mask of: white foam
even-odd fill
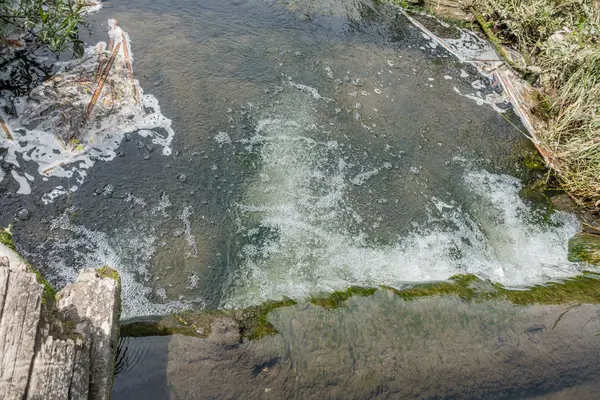
[[[196,239],[196,237],[192,234],[191,229],[190,216],[193,215],[193,210],[191,206],[185,206],[182,211],[179,217],[180,220],[183,221],[185,230],[184,229],[185,237],[191,250],[191,252],[186,253],[186,257],[191,257],[198,258],[198,249]]]
[[[56,236],[52,238],[52,246],[45,253],[45,263],[59,287],[69,282],[74,281],[80,268],[88,267],[99,268],[107,265],[117,270],[120,274],[122,286],[122,318],[146,315],[166,314],[185,308],[185,304],[179,301],[166,301],[162,303],[152,302],[149,298],[152,294],[152,289],[143,283],[149,281],[151,276],[148,269],[151,260],[156,251],[157,241],[152,230],[145,226],[123,227],[116,232],[116,237],[111,237],[104,232],[91,230],[83,226],[72,224],[69,219],[69,215],[74,212],[76,208],[71,208],[51,222],[51,231],[55,232]]]
[[[230,137],[228,133],[224,132],[218,132],[216,136],[215,134],[214,140],[220,145],[227,144],[231,144],[232,142]]]
[[[15,180],[19,183],[19,188],[16,193],[18,194],[22,194],[26,195],[31,194],[31,188],[28,181],[26,177],[20,175],[13,169],[12,171],[11,169],[11,174]]]
[[[154,144],[161,146],[163,155],[171,154],[170,144],[175,133],[171,127],[171,121],[162,114],[156,98],[151,95],[144,95],[138,81],[130,78],[125,67],[124,48],[128,49],[129,58],[133,58],[127,34],[118,28],[109,30],[109,36],[123,44],[114,63],[123,65],[112,67],[110,74],[111,84],[124,96],[118,104],[116,112],[106,111],[101,99],[97,102],[91,118],[85,126],[85,133],[79,142],[66,143],[56,135],[57,126],[67,131],[78,125],[70,119],[83,118],[83,114],[91,98],[92,92],[81,90],[80,76],[89,76],[96,68],[100,52],[107,47],[103,41],[96,46],[87,48],[82,59],[59,63],[60,68],[56,77],[36,88],[26,97],[19,98],[14,101],[18,117],[10,117],[1,111],[5,103],[0,101],[0,117],[4,120],[15,137],[14,142],[0,134],[0,147],[9,149],[3,161],[18,166],[18,154],[27,162],[37,163],[39,174],[45,177],[52,176],[75,179],[78,184],[82,183],[87,174],[85,170],[91,168],[97,160],[109,161],[115,158],[117,149],[125,134],[137,132],[141,137],[151,137]],[[71,98],[69,106],[61,108],[61,112],[56,112],[56,102],[65,96]],[[21,185],[18,194],[28,194],[32,191],[19,177],[11,174]],[[45,203],[52,202],[56,195],[49,193],[43,196]],[[38,124],[33,130],[26,127],[32,123]],[[47,91],[53,92],[56,96],[47,95]],[[6,177],[2,174],[0,181]],[[139,97],[139,102],[133,100]]]

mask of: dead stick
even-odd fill
[[[121,43],[119,42],[116,46],[111,55],[105,66],[99,81],[96,89],[88,106],[86,111],[85,120],[88,120],[90,116],[99,97],[105,83],[109,72],[120,49]]]
[[[97,48],[98,54],[98,65],[96,71],[94,75],[94,82],[96,82],[97,84],[98,79],[99,79],[103,64],[103,51],[102,46],[100,43]]]
[[[511,58],[508,53],[504,48],[501,43],[499,38],[495,34],[492,30],[489,25],[481,14],[477,12],[471,7],[470,11],[473,15],[476,21],[488,39],[494,46],[499,55],[505,59],[505,60],[512,68],[523,76],[525,76],[530,72],[523,68],[522,68],[515,63]]]
[[[0,124],[3,131],[7,138],[12,141],[13,139],[13,137],[7,125],[1,117],[0,120]]]

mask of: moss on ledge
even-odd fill
[[[403,289],[397,289],[382,285],[380,289],[391,291],[406,301],[412,301],[422,298],[438,296],[455,296],[470,302],[493,300],[505,300],[517,305],[525,305],[542,304],[546,305],[572,303],[587,304],[600,304],[600,274],[588,272],[561,282],[553,282],[543,285],[536,285],[524,290],[507,289],[501,285],[482,280],[473,275],[455,275],[447,281],[422,284]],[[164,317],[155,321],[138,321],[121,324],[121,336],[162,336],[176,334],[200,337],[207,337],[210,333],[210,326],[214,320],[220,317],[232,317],[237,321],[242,339],[253,340],[276,334],[277,330],[268,320],[268,314],[275,309],[297,305],[296,301],[289,299],[278,301],[270,301],[260,305],[234,311],[225,311],[205,310],[194,312],[187,312]],[[352,287],[344,291],[334,292],[325,296],[310,298],[310,303],[331,310],[344,306],[344,302],[354,296],[366,297],[373,295],[379,288]]]
[[[31,266],[29,263],[25,262],[25,264],[29,272],[35,274],[37,282],[43,286],[42,304],[52,305],[56,300],[56,291],[52,285],[41,275],[41,273]]]
[[[584,262],[597,265],[600,265],[600,235],[585,233],[580,233],[569,240],[569,261],[576,262]]]
[[[354,286],[349,288],[345,291],[336,291],[330,294],[323,297],[312,297],[310,300],[311,303],[328,309],[334,309],[342,306],[345,301],[349,298],[353,296],[367,297],[372,295],[376,292],[377,288],[369,288]]]
[[[276,334],[277,331],[273,325],[268,321],[267,317],[270,312],[277,308],[292,306],[297,304],[296,301],[289,299],[285,299],[281,301],[269,301],[257,306],[250,307],[234,313],[240,327],[240,333],[243,338],[250,340],[259,339],[266,336]]]
[[[42,300],[42,304],[47,305],[52,305],[55,301],[56,295],[56,291],[50,283],[42,276],[40,272],[33,267],[22,257],[18,253],[12,236],[10,224],[8,228],[0,228],[0,242],[6,246],[19,255],[19,256],[29,272],[33,273],[36,277],[37,282],[43,286]]]
[[[97,269],[96,271],[101,278],[109,278],[114,280],[120,283],[121,281],[120,275],[119,275],[118,271],[110,267],[106,266]]]

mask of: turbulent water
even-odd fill
[[[573,215],[550,211],[519,196],[524,183],[512,175],[522,173],[515,155],[531,147],[515,126],[519,124],[496,88],[469,64],[461,63],[391,8],[375,8],[357,1],[343,12],[335,8],[328,14],[292,3],[285,5],[262,1],[177,3],[167,8],[144,0],[131,9],[116,3],[93,17],[90,42],[102,33],[108,15],[116,17],[132,39],[132,49],[136,54],[135,73],[146,93],[155,95],[172,137],[171,152],[154,151],[152,139],[142,131],[127,140],[119,136],[105,162],[86,165],[86,180],[73,182],[70,175],[30,180],[31,195],[22,190],[24,177],[37,175],[38,166],[18,151],[0,151],[4,161],[0,183],[1,225],[13,224],[18,247],[58,286],[72,280],[81,267],[110,265],[118,269],[123,279],[123,317],[160,314],[187,307],[239,307],[285,296],[297,298],[354,285],[402,287],[417,282],[443,280],[460,273],[471,273],[505,285],[517,287],[572,276],[585,266],[567,262],[567,241],[579,228]],[[13,215],[24,206],[33,213],[29,221],[16,221]],[[49,200],[44,195],[59,186],[63,189]]]
[[[578,231],[578,223],[573,216],[560,212],[554,213],[546,223],[540,214],[519,197],[521,181],[508,175],[491,173],[474,167],[456,156],[449,162],[464,170],[453,188],[460,193],[460,201],[447,194],[430,195],[429,184],[420,178],[421,168],[403,162],[400,155],[392,163],[353,150],[336,123],[316,120],[315,107],[328,108],[310,89],[300,95],[291,93],[292,101],[270,117],[258,121],[255,134],[246,143],[249,151],[256,151],[261,165],[243,198],[235,206],[238,232],[245,242],[241,248],[241,264],[235,274],[233,296],[224,303],[230,307],[251,304],[283,296],[300,298],[353,285],[374,286],[382,284],[400,287],[407,283],[446,279],[455,274],[470,273],[510,286],[531,284],[568,276],[577,272],[577,265],[566,262],[567,240]],[[407,204],[402,182],[407,187],[416,183],[423,189],[416,194],[426,215],[422,221],[407,224],[405,234],[396,234],[398,220],[390,222]],[[389,185],[398,180],[399,188]]]

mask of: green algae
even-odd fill
[[[499,285],[496,285],[499,298],[503,298],[517,305],[523,305],[540,304],[549,305],[573,303],[586,304],[600,304],[600,275],[593,273],[585,273],[585,274],[560,282],[553,282],[543,285],[538,285],[531,287],[527,290],[512,290],[506,289]]]
[[[268,321],[267,317],[270,312],[277,308],[292,306],[297,304],[296,301],[289,299],[285,299],[280,301],[268,301],[258,306],[254,306],[240,311],[237,314],[236,318],[238,321],[241,337],[250,340],[259,339],[266,336],[278,333],[275,327]]]
[[[571,238],[568,245],[569,247],[568,253],[569,261],[576,262],[584,262],[597,265],[600,265],[600,235],[598,235],[587,233],[581,233]]]
[[[310,300],[311,303],[328,309],[334,309],[343,306],[343,303],[349,298],[354,296],[367,297],[372,295],[378,290],[375,288],[369,288],[354,286],[349,288],[345,291],[336,291],[326,296],[322,297],[312,297]]]
[[[473,275],[457,275],[444,282],[417,285],[411,288],[399,290],[387,287],[382,288],[390,290],[407,301],[415,300],[420,298],[436,296],[455,296],[467,301],[475,302],[489,300],[506,300],[517,305],[525,305],[542,304],[546,305],[571,303],[592,304],[600,304],[600,274],[587,272],[582,275],[558,282],[552,282],[542,285],[535,285],[522,290],[508,289],[499,284],[481,280]]]
[[[409,288],[399,290],[388,286],[382,286],[382,288],[391,291],[403,299],[409,301],[420,298],[427,297],[447,295],[454,295],[465,300],[471,300],[476,296],[477,292],[471,285],[479,280],[473,275],[455,275],[447,281],[422,284],[419,284]]]
[[[520,163],[526,168],[532,170],[540,170],[542,171],[547,169],[545,161],[539,153],[535,151],[526,151],[521,157]]]

